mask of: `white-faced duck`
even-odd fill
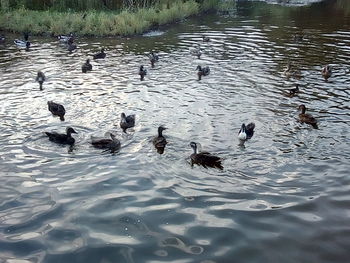
[[[196,69],[198,70],[197,74],[198,76],[198,80],[201,80],[202,76],[206,76],[210,74],[210,68],[207,66],[202,68],[199,64]]]
[[[323,78],[324,76],[325,81],[326,81],[331,77],[332,73],[331,67],[328,65],[327,65],[322,69],[322,73],[321,71]]]
[[[121,144],[119,140],[116,138],[114,134],[110,133],[109,134],[111,138],[112,139],[107,138],[103,138],[99,139],[91,137],[91,144],[96,148],[101,149],[105,149],[111,152],[111,153],[115,153],[117,151],[121,148]]]
[[[82,73],[87,73],[88,71],[92,71],[92,66],[90,62],[90,59],[85,60],[87,61],[82,65]]]
[[[93,59],[104,59],[106,57],[106,53],[104,52],[105,50],[103,47],[100,52],[93,55]]]
[[[246,125],[243,123],[240,130],[238,134],[238,139],[241,141],[245,141],[252,138],[254,134],[255,125],[254,123],[250,123],[247,125]]]
[[[311,125],[313,128],[318,129],[317,120],[310,114],[304,112],[306,112],[306,108],[303,104],[298,107],[298,109],[302,112],[299,115],[299,120],[301,123],[305,123]]]
[[[159,58],[159,56],[153,52],[150,52],[149,57],[151,63],[151,67],[154,68],[155,62],[158,62]]]
[[[139,73],[138,73],[140,76],[140,80],[143,81],[145,76],[147,75],[147,71],[142,64],[139,69]]]
[[[65,120],[64,117],[66,111],[65,110],[64,106],[60,104],[56,103],[52,101],[49,101],[47,102],[48,106],[48,110],[55,116],[59,116],[61,121],[63,121]]]
[[[210,38],[206,36],[202,35],[204,36],[202,36],[203,42],[209,42],[210,40]]]
[[[60,42],[64,43],[68,43],[69,39],[72,43],[74,40],[74,36],[72,32],[68,35],[58,35],[58,37],[57,37]]]
[[[45,132],[45,133],[49,138],[50,141],[61,144],[67,144],[72,145],[75,143],[75,139],[73,138],[71,134],[73,133],[77,133],[73,128],[69,127],[67,127],[66,130],[66,134],[60,134],[56,132]]]
[[[166,139],[163,135],[162,132],[168,128],[162,127],[164,126],[159,126],[158,129],[158,136],[154,137],[152,142],[156,149],[159,154],[163,154],[167,143]]]
[[[43,90],[43,83],[45,82],[46,78],[43,72],[39,71],[38,72],[36,77],[36,81],[40,84],[39,85],[40,90]]]
[[[120,127],[121,127],[124,133],[126,133],[126,130],[129,128],[131,128],[135,126],[135,115],[130,115],[126,116],[125,113],[121,113]]]
[[[206,168],[209,167],[223,169],[223,167],[221,163],[221,158],[211,154],[209,152],[205,152],[201,151],[202,152],[197,152],[197,143],[193,142],[191,142],[190,145],[194,152],[190,157],[191,159],[191,165],[196,164],[201,165]]]

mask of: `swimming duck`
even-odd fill
[[[110,133],[110,135],[111,139],[103,138],[105,139],[99,139],[91,138],[91,144],[96,148],[102,149],[106,149],[113,153],[119,150],[121,146],[121,145],[120,141],[116,138],[114,134]]]
[[[149,57],[151,63],[151,67],[154,68],[155,61],[156,63],[159,59],[159,56],[153,52],[150,52]]]
[[[126,116],[125,113],[121,113],[121,117],[120,126],[122,129],[124,133],[126,133],[126,129],[130,128],[135,126],[135,115],[130,115]]]
[[[299,115],[299,119],[301,123],[304,123],[309,124],[314,127],[312,128],[318,129],[317,120],[310,114],[304,112],[306,112],[306,108],[304,104],[300,105],[298,109],[302,111],[301,112]]]
[[[82,65],[82,71],[83,73],[87,73],[87,71],[92,71],[92,66],[90,62],[90,59],[85,60],[87,61]]]
[[[153,140],[153,144],[157,150],[157,151],[159,154],[163,154],[164,152],[165,147],[167,143],[166,139],[163,135],[162,132],[168,128],[162,127],[164,126],[159,126],[158,129],[158,136],[154,137]]]
[[[326,81],[331,77],[332,73],[331,67],[328,65],[326,65],[322,70],[322,75]]]
[[[203,42],[209,42],[210,40],[210,38],[206,36],[203,35],[202,39],[203,37]]]
[[[243,123],[239,132],[238,135],[239,140],[244,141],[252,138],[254,134],[255,123],[249,123],[247,126]]]
[[[60,134],[56,132],[45,132],[45,133],[49,138],[49,140],[56,143],[73,145],[75,143],[75,139],[70,135],[73,133],[77,133],[73,128],[69,127],[67,127],[66,130],[66,134]]]
[[[52,101],[48,101],[47,103],[48,105],[48,109],[53,115],[58,116],[59,116],[61,121],[64,121],[65,109],[63,105],[56,103]]]
[[[140,76],[140,80],[143,81],[144,80],[144,76],[147,75],[147,70],[143,68],[145,67],[142,65],[141,64],[139,71],[139,73],[138,73]]]
[[[195,164],[201,165],[206,168],[208,167],[212,167],[216,168],[223,169],[223,166],[222,166],[220,157],[215,156],[211,154],[208,152],[198,152],[197,154],[197,143],[193,142],[191,142],[190,145],[194,152],[191,156],[190,155],[192,167],[194,163]]]
[[[104,59],[106,57],[106,53],[104,51],[106,50],[103,48],[102,47],[101,52],[98,53],[93,55],[93,59]]]
[[[44,73],[40,71],[38,71],[37,75],[36,80],[39,84],[40,90],[43,90],[42,85],[43,87],[43,84],[46,79]]]
[[[31,44],[29,41],[25,41],[17,39],[15,39],[14,42],[16,46],[20,47],[24,47],[28,49],[29,49],[29,48]]]
[[[198,70],[197,74],[198,76],[198,80],[201,80],[202,76],[206,76],[209,75],[210,72],[210,68],[207,66],[202,68],[199,64],[196,69]]]
[[[298,70],[292,70],[292,66],[290,62],[288,62],[287,66],[283,73],[288,79],[290,77],[301,78],[301,72]]]
[[[291,97],[297,94],[298,92],[299,94],[300,89],[299,88],[299,84],[297,84],[294,86],[296,87],[288,90],[289,91],[288,95]]]
[[[68,41],[72,41],[72,42],[74,41],[74,37],[72,32],[68,35],[58,35],[58,37],[57,37],[59,41],[64,43],[68,43]]]
[[[74,43],[72,43],[68,41],[68,45],[67,49],[70,53],[71,52],[77,48],[77,45]]]

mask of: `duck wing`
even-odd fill
[[[202,165],[204,167],[213,167],[221,169],[223,169],[223,167],[221,163],[221,158],[217,156],[213,155],[208,152],[201,152],[197,154],[192,154],[191,157],[192,162]]]
[[[74,144],[75,141],[74,138],[70,137],[69,136],[65,134],[61,134],[54,132],[45,132],[45,133],[49,138],[49,140],[57,143],[68,144]]]

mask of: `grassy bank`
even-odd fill
[[[23,7],[7,11],[0,11],[0,29],[12,32],[20,32],[28,31],[34,34],[66,34],[70,32],[75,32],[80,35],[93,36],[104,36],[127,35],[139,34],[146,31],[152,27],[178,21],[187,17],[217,6],[220,0],[205,0],[200,3],[193,0],[183,1],[179,0],[175,1],[160,2],[149,7],[133,9],[123,9],[119,11],[101,11],[91,10],[84,12],[62,12],[50,10],[42,11],[29,10]]]

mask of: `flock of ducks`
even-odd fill
[[[190,156],[192,167],[194,163],[205,167],[211,167],[223,169],[221,158],[205,151],[198,151],[198,144],[192,141],[189,146],[194,150]],[[109,138],[91,138],[91,143],[94,147],[115,153],[121,148],[121,144],[114,134],[109,133]],[[60,144],[66,144],[72,146],[76,143],[72,135],[78,133],[71,127],[66,127],[66,133],[62,134],[55,132],[45,132],[50,141]],[[255,125],[253,122],[246,125],[243,123],[238,133],[239,145],[244,145],[245,141],[251,139],[254,134]],[[157,135],[153,138],[152,142],[158,153],[163,155],[167,142],[162,132],[168,128],[159,125]],[[300,111],[299,118],[299,122],[311,125],[313,128],[318,129],[317,120],[311,115],[306,112],[306,106],[302,104],[298,108]],[[62,122],[66,119],[64,117],[66,112],[64,106],[52,101],[47,101],[48,109],[54,116],[58,116]],[[135,115],[128,115],[121,113],[120,127],[125,134],[129,128],[135,127]],[[74,42],[74,36],[71,32],[68,36],[62,35],[58,36],[59,41],[67,45],[67,50],[71,52],[78,47]],[[196,69],[199,82],[202,77],[210,75],[210,70],[209,66],[203,67],[199,64]],[[293,70],[290,62],[283,73],[287,77],[293,77],[298,78],[301,76],[299,70]],[[14,42],[17,46],[28,49],[30,45],[28,33],[24,33],[24,40],[15,39]],[[331,67],[327,65],[322,69],[321,73],[326,82],[332,75]],[[40,71],[36,75],[36,80],[39,84],[40,90],[43,90],[43,84],[46,79],[44,73]],[[159,61],[159,56],[152,51],[148,56],[152,68],[155,68],[155,63]],[[93,70],[89,58],[82,66],[82,72],[86,73]],[[142,82],[147,74],[147,71],[143,65],[140,65],[138,73]],[[107,57],[103,47],[100,52],[93,55],[93,59],[103,59]],[[295,88],[289,89],[288,96],[293,96],[300,92],[299,86],[297,83]],[[198,45],[198,48],[190,52],[195,56],[200,59],[202,53]],[[210,38],[203,35],[203,42],[209,42]],[[5,41],[5,37],[0,35],[0,42]]]

